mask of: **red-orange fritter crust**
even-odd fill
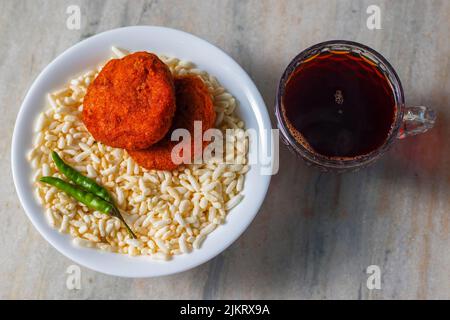
[[[120,59],[115,59],[108,62],[93,82],[88,88],[83,104],[83,121],[89,131],[95,139],[109,146],[133,150],[144,149],[161,140],[166,134],[170,128],[176,107],[173,80],[169,69],[156,55],[145,52],[137,52]]]
[[[190,132],[192,141],[191,142],[193,150],[194,129],[194,121],[202,121],[202,133],[214,126],[215,119],[216,115],[214,110],[212,98],[202,80],[196,76],[183,76],[174,79],[175,87],[177,109],[173,120],[173,124],[167,135],[159,142],[145,150],[132,151],[128,151],[129,155],[141,166],[147,169],[168,170],[174,170],[179,166],[172,162],[171,154],[173,147],[179,142],[175,141],[171,141],[171,134],[175,129],[182,128],[186,129]],[[203,143],[203,148],[208,144]],[[191,154],[193,157],[194,150]]]

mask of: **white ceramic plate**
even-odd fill
[[[46,67],[33,83],[20,109],[15,126],[12,143],[12,171],[17,193],[24,209],[32,223],[47,241],[63,254],[77,263],[94,270],[112,275],[128,277],[148,277],[166,275],[190,269],[211,259],[223,251],[241,235],[256,215],[266,194],[270,180],[270,176],[260,174],[260,165],[252,165],[246,176],[243,201],[228,214],[226,223],[209,235],[200,249],[184,255],[176,256],[170,261],[155,261],[148,257],[134,257],[74,246],[69,235],[61,234],[47,223],[43,210],[34,197],[34,188],[31,181],[31,168],[25,157],[31,146],[35,119],[44,107],[46,94],[64,85],[70,78],[97,66],[111,56],[111,47],[115,46],[132,51],[143,50],[176,57],[194,62],[198,67],[217,77],[220,82],[239,102],[238,114],[245,122],[247,128],[255,128],[260,135],[263,130],[271,129],[270,120],[263,99],[252,81],[242,68],[224,52],[207,42],[188,33],[161,27],[137,26],[111,30],[82,41],[64,52]],[[250,154],[257,151],[250,148]],[[261,147],[268,147],[264,142]]]

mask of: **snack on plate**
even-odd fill
[[[174,130],[182,128],[189,131],[191,138],[188,142],[191,145],[186,147],[191,149],[190,159],[190,163],[194,163],[194,158],[199,156],[203,149],[198,150],[194,150],[194,121],[198,121],[201,125],[202,135],[207,130],[213,127],[216,117],[212,100],[207,88],[199,77],[195,76],[185,76],[174,79],[175,85],[177,109],[173,121],[172,127],[162,140],[145,150],[128,151],[129,155],[141,166],[147,169],[168,170],[173,170],[179,166],[172,161],[172,151],[175,145],[179,143],[178,141],[171,141],[171,135]],[[184,155],[180,154],[177,156],[181,157]],[[205,142],[203,146],[208,145]]]
[[[145,149],[163,138],[169,130],[175,111],[175,102],[173,80],[169,69],[156,55],[145,52],[137,52],[120,59],[114,59],[108,62],[95,79],[93,83],[89,85],[83,104],[83,121],[89,131],[96,140],[113,147],[124,148],[131,150]]]
[[[110,73],[117,62],[108,62],[104,68],[100,67],[86,72],[70,81],[62,88],[48,95],[48,105],[37,119],[33,148],[27,156],[32,168],[36,197],[45,209],[45,214],[49,224],[61,232],[69,234],[77,245],[134,256],[139,255],[166,260],[175,255],[188,253],[194,249],[200,248],[207,236],[226,221],[227,215],[243,198],[245,175],[250,168],[247,162],[249,143],[244,130],[244,123],[235,112],[237,100],[223,88],[215,77],[195,67],[193,63],[172,57],[159,56],[159,60],[152,58],[153,65],[166,72],[159,72],[157,77],[161,92],[153,92],[154,97],[142,92],[143,87],[150,90],[149,78],[145,78],[143,69],[134,70],[132,64],[128,70],[121,70],[122,76]],[[122,146],[147,147],[155,141],[166,137],[172,125],[191,129],[191,119],[202,119],[204,129],[212,127],[220,130],[227,139],[226,143],[234,152],[234,158],[224,157],[223,161],[213,158],[198,164],[179,165],[172,170],[150,170],[138,164],[125,149],[106,145],[110,143],[117,143]],[[124,57],[146,66],[148,53],[138,53]],[[144,109],[155,107],[159,113],[154,122],[147,122],[148,116],[144,116]],[[171,79],[176,79],[179,112],[175,113],[175,96],[171,96]],[[114,48],[115,57],[122,58],[127,54]],[[96,98],[101,97],[101,104],[106,110],[98,110]],[[125,82],[132,78],[134,83],[120,84],[113,81]],[[118,91],[114,93],[106,93],[107,88]],[[53,151],[57,153],[65,165],[56,158]],[[160,109],[164,103],[169,111]],[[164,132],[158,139],[155,134]],[[95,115],[85,109],[95,110]],[[121,134],[115,133],[116,125]],[[133,99],[131,91],[138,97]],[[162,103],[153,104],[154,99]]]

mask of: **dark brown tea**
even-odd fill
[[[312,58],[300,64],[287,80],[282,102],[282,114],[289,130],[296,141],[311,151],[330,158],[353,158],[367,154],[381,147],[388,137],[395,118],[396,106],[394,94],[389,81],[376,65],[363,57],[347,52],[326,52]]]

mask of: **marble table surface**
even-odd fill
[[[1,0],[0,6],[0,168],[3,174],[0,192],[0,299],[20,298],[185,299],[427,299],[450,298],[450,59],[450,0],[403,0],[389,1],[373,0],[191,1],[51,0],[47,1]],[[247,231],[226,251],[211,261],[192,270],[175,275],[151,279],[127,279],[108,276],[81,267],[81,290],[70,290],[66,288],[67,268],[73,263],[55,250],[41,237],[28,220],[15,193],[10,168],[10,143],[16,116],[27,90],[40,71],[61,52],[84,38],[109,29],[131,25],[160,25],[184,30],[203,38],[220,47],[234,58],[247,71],[261,91],[273,120],[273,103],[278,80],[285,66],[294,55],[312,44],[329,39],[347,39],[364,43],[381,52],[394,66],[402,79],[408,104],[432,106],[437,112],[438,120],[434,129],[426,134],[401,141],[381,160],[374,165],[357,173],[338,175],[325,174],[307,167],[282,146],[280,154],[280,172],[273,177],[268,195],[258,215]],[[78,5],[81,10],[81,29],[69,30],[66,26],[68,5]],[[368,290],[366,268],[371,265],[379,266],[381,273],[381,289]],[[381,30],[369,30],[367,8],[374,3],[381,9]]]

